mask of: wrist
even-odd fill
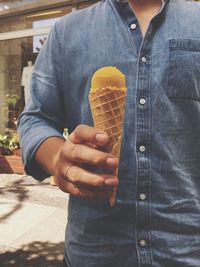
[[[40,146],[37,151],[35,155],[35,159],[38,163],[45,171],[51,175],[54,175],[56,171],[57,161],[58,163],[60,152],[66,140],[64,138],[56,137],[50,137],[44,141]]]

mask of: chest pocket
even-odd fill
[[[192,39],[173,39],[169,41],[169,49],[170,47],[169,56],[169,69],[168,84],[167,93],[169,98],[176,98],[188,100],[200,100],[200,40]]]

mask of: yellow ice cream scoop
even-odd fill
[[[105,66],[107,67],[103,67],[97,70],[94,74],[91,81],[91,91],[94,91],[99,89],[100,88],[104,88],[115,89],[117,88],[122,90],[126,90],[126,88],[125,75],[115,67],[111,66]]]

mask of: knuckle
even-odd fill
[[[82,197],[82,194],[79,188],[75,187],[77,188],[74,188],[73,195],[77,197]]]
[[[99,164],[100,160],[98,156],[94,156],[96,157],[92,157],[92,163],[96,165]]]
[[[75,129],[73,133],[74,133],[74,135],[80,136],[81,132],[82,132],[85,126],[86,125],[81,124],[79,125],[75,128]]]
[[[75,184],[79,184],[79,176],[78,171],[73,169],[74,168],[71,168],[71,172],[70,177],[69,177],[72,183]]]
[[[57,185],[60,190],[64,192],[68,192],[65,185],[64,184],[61,178],[59,178],[61,177],[57,178]]]
[[[74,153],[74,160],[78,161],[78,162],[85,158],[85,154],[83,150],[79,147],[76,147],[76,151],[75,152],[77,153]]]
[[[66,156],[71,148],[72,143],[69,138],[68,138],[65,143],[63,147],[61,152],[65,154]]]
[[[79,183],[80,182],[78,177],[76,176],[75,176],[71,179],[73,183],[73,184],[78,185]]]
[[[92,157],[92,162],[95,166],[96,165],[100,164],[103,160],[101,155],[97,155],[99,156],[95,155],[97,156]]]
[[[71,146],[70,157],[73,161],[78,162],[83,162],[81,161],[85,160],[86,156],[86,151],[79,145],[74,145],[72,147]]]
[[[104,179],[101,175],[95,174],[94,173],[92,177],[91,175],[90,182],[90,184],[95,187],[100,187],[104,186]]]
[[[120,186],[119,185],[119,179],[117,179],[116,182],[116,187]]]
[[[60,181],[60,175],[61,177],[63,173],[63,169],[61,165],[61,164],[57,164],[54,175],[56,176],[59,181]]]
[[[70,158],[74,160],[77,160],[78,156],[77,153],[77,149],[76,145],[72,145],[70,151]]]
[[[67,158],[67,156],[69,152],[70,147],[71,147],[69,142],[66,142],[62,148],[60,149],[59,154],[59,160],[62,159],[60,160]]]
[[[59,157],[61,159],[63,159],[65,156],[65,150],[63,148],[60,150]]]
[[[93,185],[97,187],[101,187],[104,186],[104,180],[102,179],[97,179],[99,180],[94,180],[93,183]]]

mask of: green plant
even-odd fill
[[[2,135],[1,133],[0,138],[0,146],[3,154],[10,154],[10,152],[11,152],[9,148],[10,140],[9,136],[5,134],[4,136],[4,134]]]
[[[18,141],[18,136],[16,135],[12,135],[8,133],[6,134],[0,134],[0,147],[2,151],[3,149],[3,154],[8,155],[12,155],[14,150],[20,148],[19,139]]]
[[[10,93],[6,95],[5,103],[9,106],[14,108],[17,104],[19,100],[19,96],[17,94],[13,93]]]

